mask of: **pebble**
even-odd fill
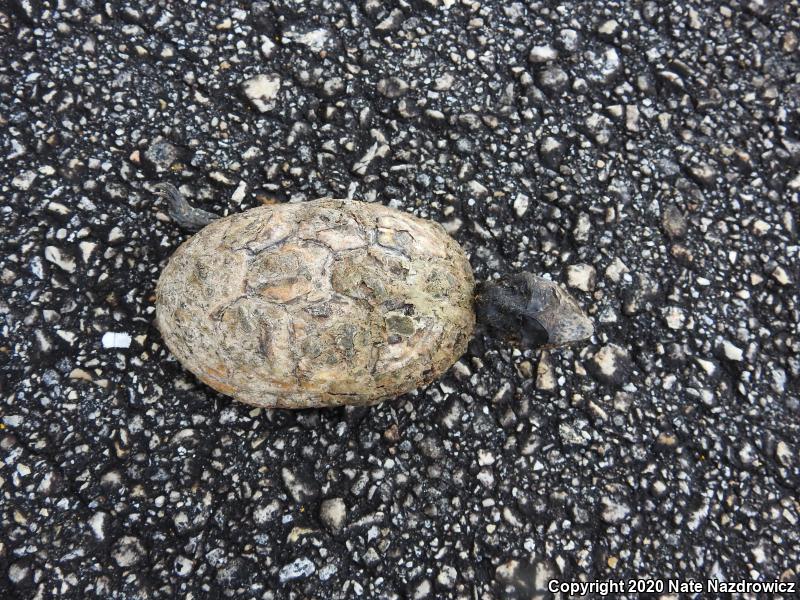
[[[774,280],[780,284],[786,286],[791,284],[792,280],[786,270],[782,266],[778,265],[773,269],[771,274]]]
[[[390,78],[381,79],[377,85],[377,89],[380,94],[388,98],[398,98],[404,95],[409,89],[408,83],[404,80],[398,77],[388,77]]]
[[[536,381],[536,385],[537,389],[545,391],[551,391],[555,390],[557,386],[555,369],[554,369],[550,355],[547,351],[543,351],[540,356],[537,366]]]
[[[794,459],[794,454],[789,445],[784,441],[782,440],[777,443],[775,451],[775,456],[778,462],[783,466],[787,468],[793,467]]]
[[[245,181],[241,181],[237,186],[232,195],[231,198],[232,201],[237,203],[237,204],[242,202],[246,196],[247,184]]]
[[[611,139],[612,133],[612,125],[609,119],[597,113],[591,113],[585,121],[585,128],[598,145],[607,145]]]
[[[558,53],[553,47],[546,45],[541,46],[535,46],[530,50],[529,57],[529,62],[536,64],[550,62],[558,58]]]
[[[582,428],[588,424],[582,420],[578,420],[574,425],[570,423],[564,422],[559,425],[559,433],[562,443],[570,445],[585,446],[589,444],[591,440],[591,434]]]
[[[25,191],[29,190],[37,177],[37,174],[33,171],[23,171],[14,177],[11,182],[12,186],[20,190]]]
[[[541,86],[555,92],[559,92],[566,88],[569,81],[569,77],[565,71],[559,67],[553,66],[542,71],[539,75],[538,81]]]
[[[127,568],[138,564],[144,557],[144,549],[140,540],[133,536],[123,536],[117,543],[114,548],[111,555],[114,560],[119,567]]]
[[[625,273],[630,273],[629,269],[619,257],[615,257],[613,261],[607,266],[604,272],[605,277],[614,283],[619,283]]]
[[[52,246],[46,246],[45,248],[44,255],[45,259],[59,267],[61,269],[69,273],[73,273],[76,268],[76,263],[73,258],[63,253],[58,247]]]
[[[545,136],[539,144],[539,155],[541,160],[544,165],[551,169],[556,170],[560,164],[565,148],[561,141],[551,136]]]
[[[625,522],[628,518],[631,512],[630,507],[623,503],[608,496],[601,497],[602,510],[601,515],[602,520],[610,524],[617,524]]]
[[[131,344],[132,340],[131,336],[129,334],[122,332],[106,332],[102,338],[102,344],[104,348],[129,348]]]
[[[453,567],[445,564],[439,571],[436,578],[437,584],[447,589],[452,589],[455,585],[457,580],[458,574],[457,570]]]
[[[662,225],[668,237],[674,239],[683,237],[686,233],[687,229],[687,221],[685,216],[677,206],[670,204],[664,210],[662,216]]]
[[[455,81],[454,76],[450,73],[445,73],[435,79],[434,84],[434,89],[437,91],[446,91],[451,89]]]
[[[627,105],[625,108],[625,117],[626,129],[632,132],[636,132],[640,131],[639,123],[640,117],[640,113],[639,108],[635,105]]]
[[[681,308],[672,306],[673,307],[668,307],[663,310],[664,321],[670,329],[677,330],[683,329],[687,321],[687,316],[685,311]]]
[[[716,170],[708,163],[700,163],[696,164],[689,165],[689,172],[696,181],[705,187],[711,187],[717,176]]]
[[[108,235],[108,240],[109,244],[113,244],[120,241],[125,239],[125,235],[121,228],[115,225],[110,231]]]
[[[404,21],[405,17],[403,12],[400,8],[396,8],[391,11],[389,15],[376,26],[376,30],[381,31],[393,31],[398,29]]]
[[[320,518],[323,524],[333,531],[340,531],[343,527],[346,521],[346,506],[343,498],[333,498],[322,501],[320,508]]]
[[[315,565],[309,558],[301,557],[285,565],[279,570],[279,579],[280,583],[286,583],[292,581],[306,578],[315,572]]]
[[[728,360],[739,362],[743,361],[744,355],[744,351],[736,346],[728,340],[724,340],[722,346],[723,352],[725,356]]]
[[[292,470],[285,467],[281,469],[283,484],[296,502],[304,502],[314,499],[318,494],[318,490],[316,482],[308,475],[297,470]]]
[[[276,45],[268,36],[260,36],[261,43],[260,50],[264,58],[270,58],[275,51]]]
[[[518,217],[521,217],[528,211],[530,200],[529,196],[522,194],[517,194],[513,203],[513,207],[515,212]]]
[[[179,156],[177,148],[171,143],[162,137],[156,137],[150,144],[145,151],[143,157],[145,161],[155,168],[157,172],[163,172],[168,171],[173,164],[178,160]]]
[[[588,60],[593,67],[588,73],[588,79],[595,84],[607,85],[618,75],[622,68],[621,60],[615,48],[607,48],[600,55],[592,51],[587,53]]]
[[[604,383],[610,385],[620,385],[626,379],[631,366],[628,351],[624,348],[615,344],[607,344],[599,349],[592,358],[589,364],[590,369],[595,378]]]
[[[370,165],[375,158],[383,158],[389,154],[390,148],[387,144],[382,144],[376,141],[367,151],[353,166],[351,170],[354,174],[361,175],[365,175]]]
[[[27,578],[30,572],[29,564],[25,561],[20,560],[13,563],[9,566],[7,574],[10,581],[14,584],[20,584]]]
[[[188,558],[183,556],[179,556],[175,558],[174,565],[174,571],[178,576],[183,577],[188,577],[192,572],[194,568],[193,562]]]
[[[620,28],[620,24],[614,19],[610,19],[601,24],[598,29],[598,33],[602,36],[611,38],[619,32]]]
[[[296,43],[306,46],[313,51],[319,52],[331,46],[332,39],[332,32],[324,28],[309,29],[291,28],[284,31],[282,40],[284,44],[289,43]]]
[[[419,583],[414,591],[413,600],[422,600],[429,597],[431,592],[431,582],[426,579]]]
[[[594,290],[596,283],[596,271],[594,267],[584,263],[574,265],[570,265],[567,269],[567,282],[568,286],[586,292]]]
[[[103,541],[106,537],[107,528],[109,520],[109,515],[104,512],[97,512],[88,521],[89,526],[95,538],[99,541]]]
[[[244,94],[259,111],[263,113],[273,110],[276,106],[276,101],[281,85],[281,78],[276,74],[260,74],[244,81],[242,87]]]
[[[564,28],[559,31],[558,38],[558,42],[559,46],[563,51],[571,54],[578,51],[580,43],[580,35],[576,30],[569,28]]]

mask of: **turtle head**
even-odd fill
[[[553,347],[588,340],[594,332],[592,323],[572,296],[556,283],[536,276],[528,272],[520,272],[504,276],[500,280],[479,284],[475,301],[477,322],[492,335],[526,347]]]

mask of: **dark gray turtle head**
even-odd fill
[[[166,200],[168,204],[168,211],[170,216],[180,227],[193,232],[203,228],[219,216],[204,210],[193,207],[185,200],[177,188],[169,183],[162,182],[154,184],[152,188],[155,194]]]
[[[504,276],[497,281],[480,283],[475,298],[477,323],[492,335],[526,347],[551,347],[584,341],[590,338],[594,331],[592,323],[572,296],[557,284],[527,272],[520,272]]]

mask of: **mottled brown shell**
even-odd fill
[[[186,368],[211,387],[238,400],[262,407],[296,408],[371,404],[403,394],[438,378],[463,354],[474,329],[473,295],[474,281],[468,260],[460,246],[439,225],[381,205],[325,198],[309,202],[260,207],[214,221],[179,247],[162,272],[156,290],[157,325],[169,349]]]

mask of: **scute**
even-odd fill
[[[175,252],[160,276],[156,292],[156,322],[168,347],[184,366],[210,386],[241,401],[263,407],[296,408],[374,403],[403,394],[436,379],[462,355],[474,328],[473,275],[464,251],[439,225],[381,205],[325,198],[305,203],[264,206],[215,221],[187,241]]]

